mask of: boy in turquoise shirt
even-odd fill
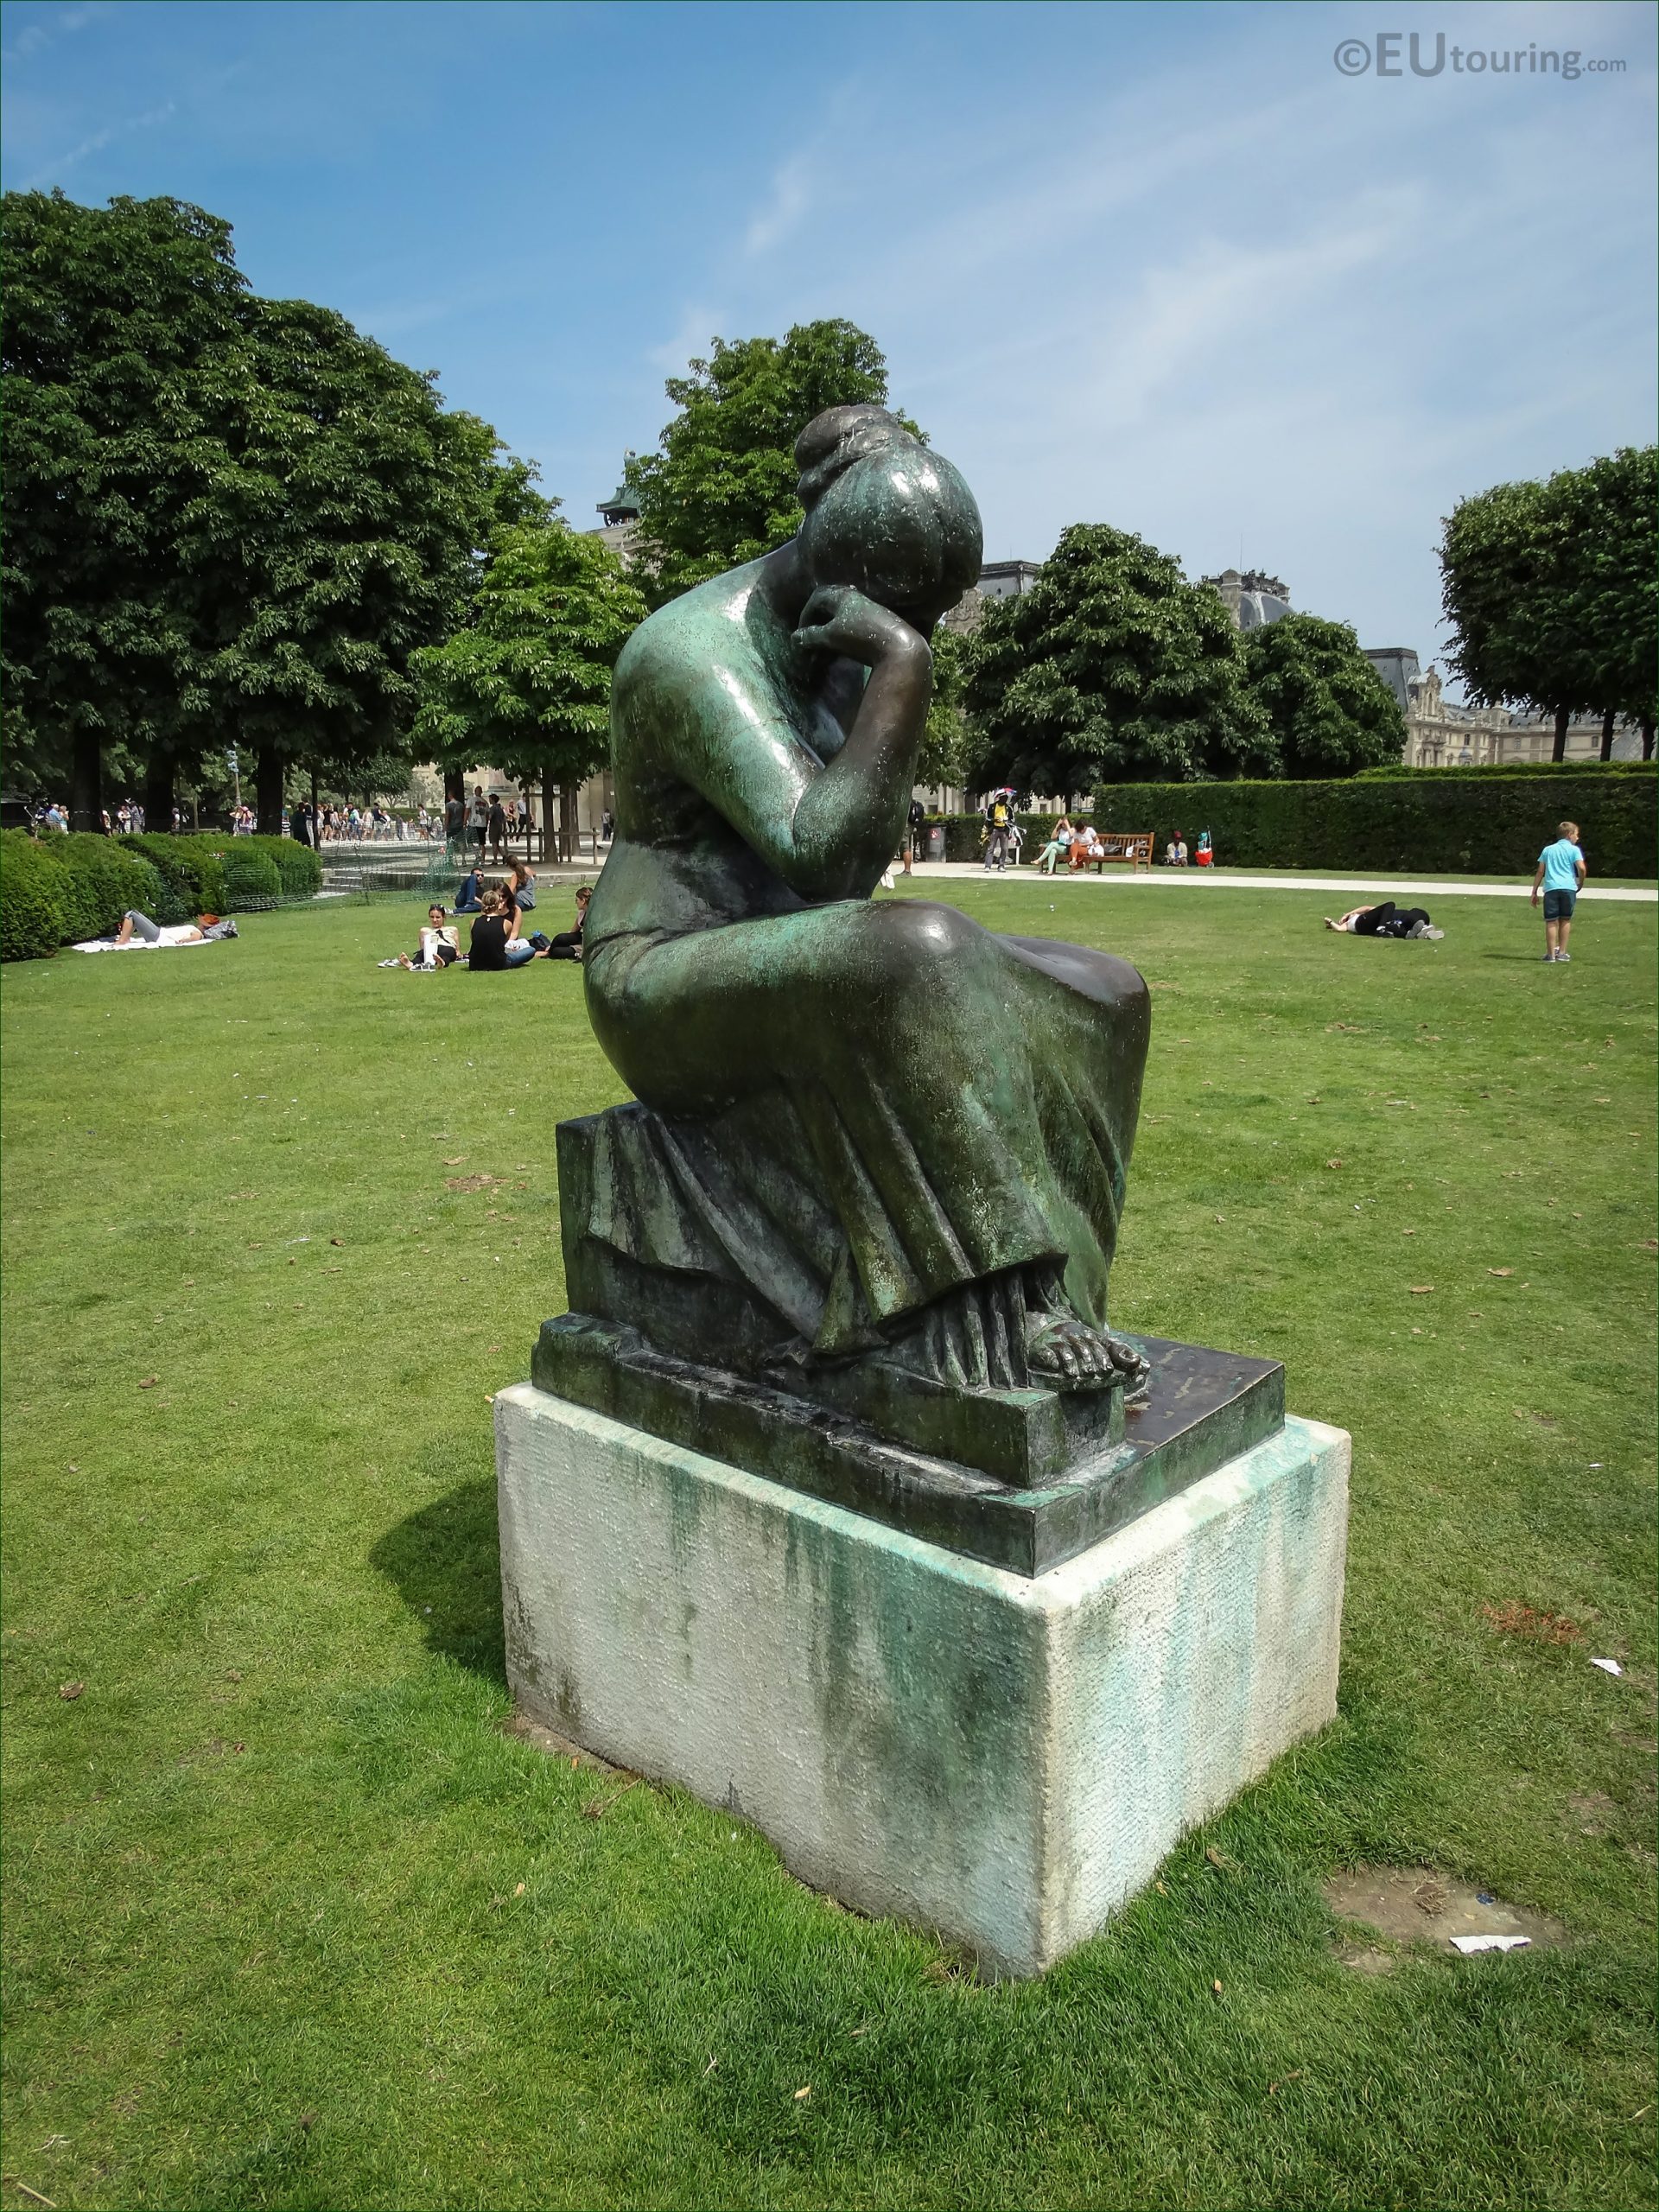
[[[1571,961],[1567,949],[1577,895],[1586,880],[1586,863],[1578,844],[1579,825],[1565,820],[1558,825],[1558,840],[1546,847],[1540,855],[1531,892],[1531,903],[1535,909],[1542,892],[1547,950],[1544,958],[1547,964]]]

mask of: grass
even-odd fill
[[[1571,968],[1542,976],[1539,927],[1522,906],[1446,896],[1440,944],[1353,942],[1319,931],[1320,893],[1052,901],[1045,885],[966,884],[949,894],[990,925],[1115,943],[1154,983],[1156,1032],[1115,1295],[1124,1324],[1285,1359],[1293,1406],[1354,1431],[1355,1477],[1341,1719],[1170,1859],[1158,1887],[1039,1985],[982,1986],[921,1936],[842,1912],[787,1878],[763,1838],[675,1791],[618,1788],[505,1733],[487,1394],[524,1374],[535,1325],[562,1306],[552,1125],[620,1095],[586,1027],[576,969],[413,978],[372,964],[410,934],[406,914],[348,906],[251,918],[239,942],[180,958],[58,959],[5,972],[9,1949],[4,2203],[69,2206],[1630,2206],[1652,2202],[1653,917],[1636,906],[1585,909]],[[1318,1885],[1336,1866],[1430,1861],[1567,1924],[1562,1949],[1351,1972]],[[1522,1606],[1575,1624],[1566,1642],[1512,1632]]]

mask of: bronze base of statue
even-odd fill
[[[997,1473],[897,1440],[854,1414],[768,1382],[657,1350],[628,1324],[574,1312],[544,1324],[532,1356],[532,1380],[542,1389],[671,1443],[869,1516],[913,1537],[1030,1578],[1049,1571],[1281,1430],[1285,1418],[1282,1365],[1147,1337],[1133,1340],[1151,1364],[1154,1387],[1146,1411],[1124,1418],[1119,1390],[1095,1396],[1102,1431],[1091,1440],[1074,1428],[1074,1456],[1036,1483],[1028,1471],[1063,1418],[1066,1394],[963,1391],[953,1407],[935,1406],[930,1416],[968,1436],[1000,1433],[1011,1464],[1027,1449],[1025,1476]],[[892,1425],[923,1428],[923,1418],[902,1411]]]
[[[561,1125],[557,1133],[566,1287],[572,1311],[543,1325],[531,1367],[537,1386],[646,1433],[885,1522],[913,1535],[1027,1575],[1045,1572],[1277,1431],[1284,1417],[1283,1370],[1279,1363],[1113,1333],[1124,1368],[1066,1383],[1033,1370],[1022,1354],[1027,1291],[1018,1275],[934,1302],[901,1326],[866,1330],[862,1346],[826,1357],[811,1341],[823,1284],[845,1274],[833,1240],[817,1247],[800,1230],[801,1185],[757,1138],[738,1161],[737,1131],[674,1123],[632,1104]],[[786,1113],[781,1102],[766,1116],[772,1147]]]

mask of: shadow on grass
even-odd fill
[[[392,1528],[370,1551],[371,1564],[392,1582],[419,1621],[429,1649],[503,1686],[505,1682],[495,1484],[491,1478],[461,1483]]]

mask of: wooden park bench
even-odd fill
[[[1133,870],[1144,866],[1150,871],[1153,862],[1153,833],[1099,832],[1099,849],[1083,861],[1072,860],[1071,865],[1078,871],[1092,865],[1097,875],[1105,862],[1128,862]]]

